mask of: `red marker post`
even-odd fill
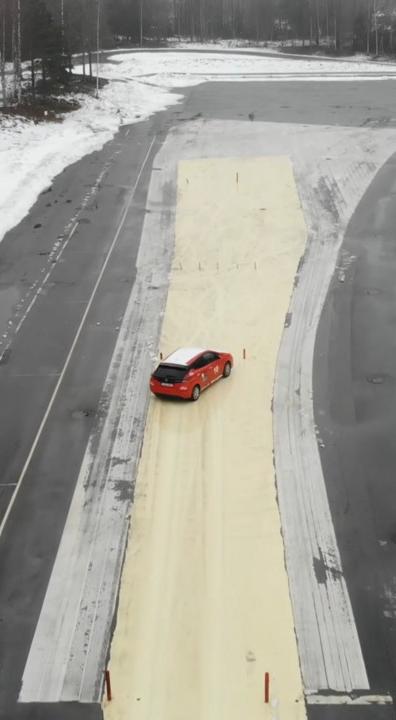
[[[267,672],[265,672],[264,677],[264,701],[266,704],[269,703],[269,673]]]
[[[110,677],[110,672],[107,668],[104,672],[105,679],[106,693],[107,700],[110,701],[112,700],[112,695]]]

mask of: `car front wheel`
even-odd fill
[[[200,386],[199,385],[195,385],[192,391],[191,398],[192,401],[196,401],[199,399],[201,392]]]
[[[228,361],[227,361],[224,366],[223,373],[223,377],[225,378],[229,377],[229,376],[231,372],[231,363]]]

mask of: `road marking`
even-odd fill
[[[16,327],[13,335],[8,341],[0,355],[0,363],[6,351],[11,347],[13,337],[17,334],[36,301],[42,290],[52,273],[68,244],[70,240],[73,236],[79,224],[78,218],[85,209],[89,201],[93,198],[100,187],[100,185],[110,166],[111,160],[105,163],[94,184],[85,195],[80,208],[71,218],[64,228],[66,232],[66,240],[62,235],[58,236],[58,240],[54,245],[48,256],[48,263],[50,263],[50,267],[41,283],[36,282],[30,287],[30,291],[36,291],[27,308],[21,317]],[[21,300],[20,304],[22,304],[28,299],[28,295]],[[75,222],[68,235],[67,229]],[[45,273],[45,267],[40,271]],[[59,252],[56,251],[61,244]],[[62,237],[63,243],[59,242]]]
[[[23,314],[18,324],[15,329],[15,334],[18,333],[27,316],[30,312],[35,303],[43,288],[50,276],[56,263],[54,263],[52,267],[46,274],[42,281],[38,287],[32,299],[27,308]],[[60,251],[56,257],[56,262],[58,261],[66,248],[76,229],[78,225],[78,222],[76,222],[66,240],[62,246]],[[6,349],[11,345],[11,340],[8,345]]]
[[[306,696],[306,702],[311,705],[384,705],[393,704],[393,700],[392,696],[387,694],[381,695],[360,694],[357,693],[349,695],[343,694],[330,695],[322,694],[315,695],[315,694]]]
[[[114,237],[96,282],[84,313],[56,385],[28,455],[3,518],[0,527],[0,538],[2,534],[31,461],[51,410],[75,348],[81,333],[98,288],[107,266],[123,226],[143,171],[146,165],[157,136],[154,135],[140,168],[139,172],[126,204]]]
[[[76,222],[71,231],[69,237],[70,240],[74,234],[75,231],[78,226],[79,222]]]

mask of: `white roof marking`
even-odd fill
[[[187,365],[192,359],[201,353],[206,351],[204,348],[196,348],[192,347],[190,348],[180,348],[164,359],[162,362],[168,364]]]

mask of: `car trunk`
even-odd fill
[[[174,384],[179,383],[183,381],[187,373],[189,368],[186,366],[170,365],[164,364],[160,364],[156,370],[153,374],[153,377],[157,380],[162,383],[170,383]]]

